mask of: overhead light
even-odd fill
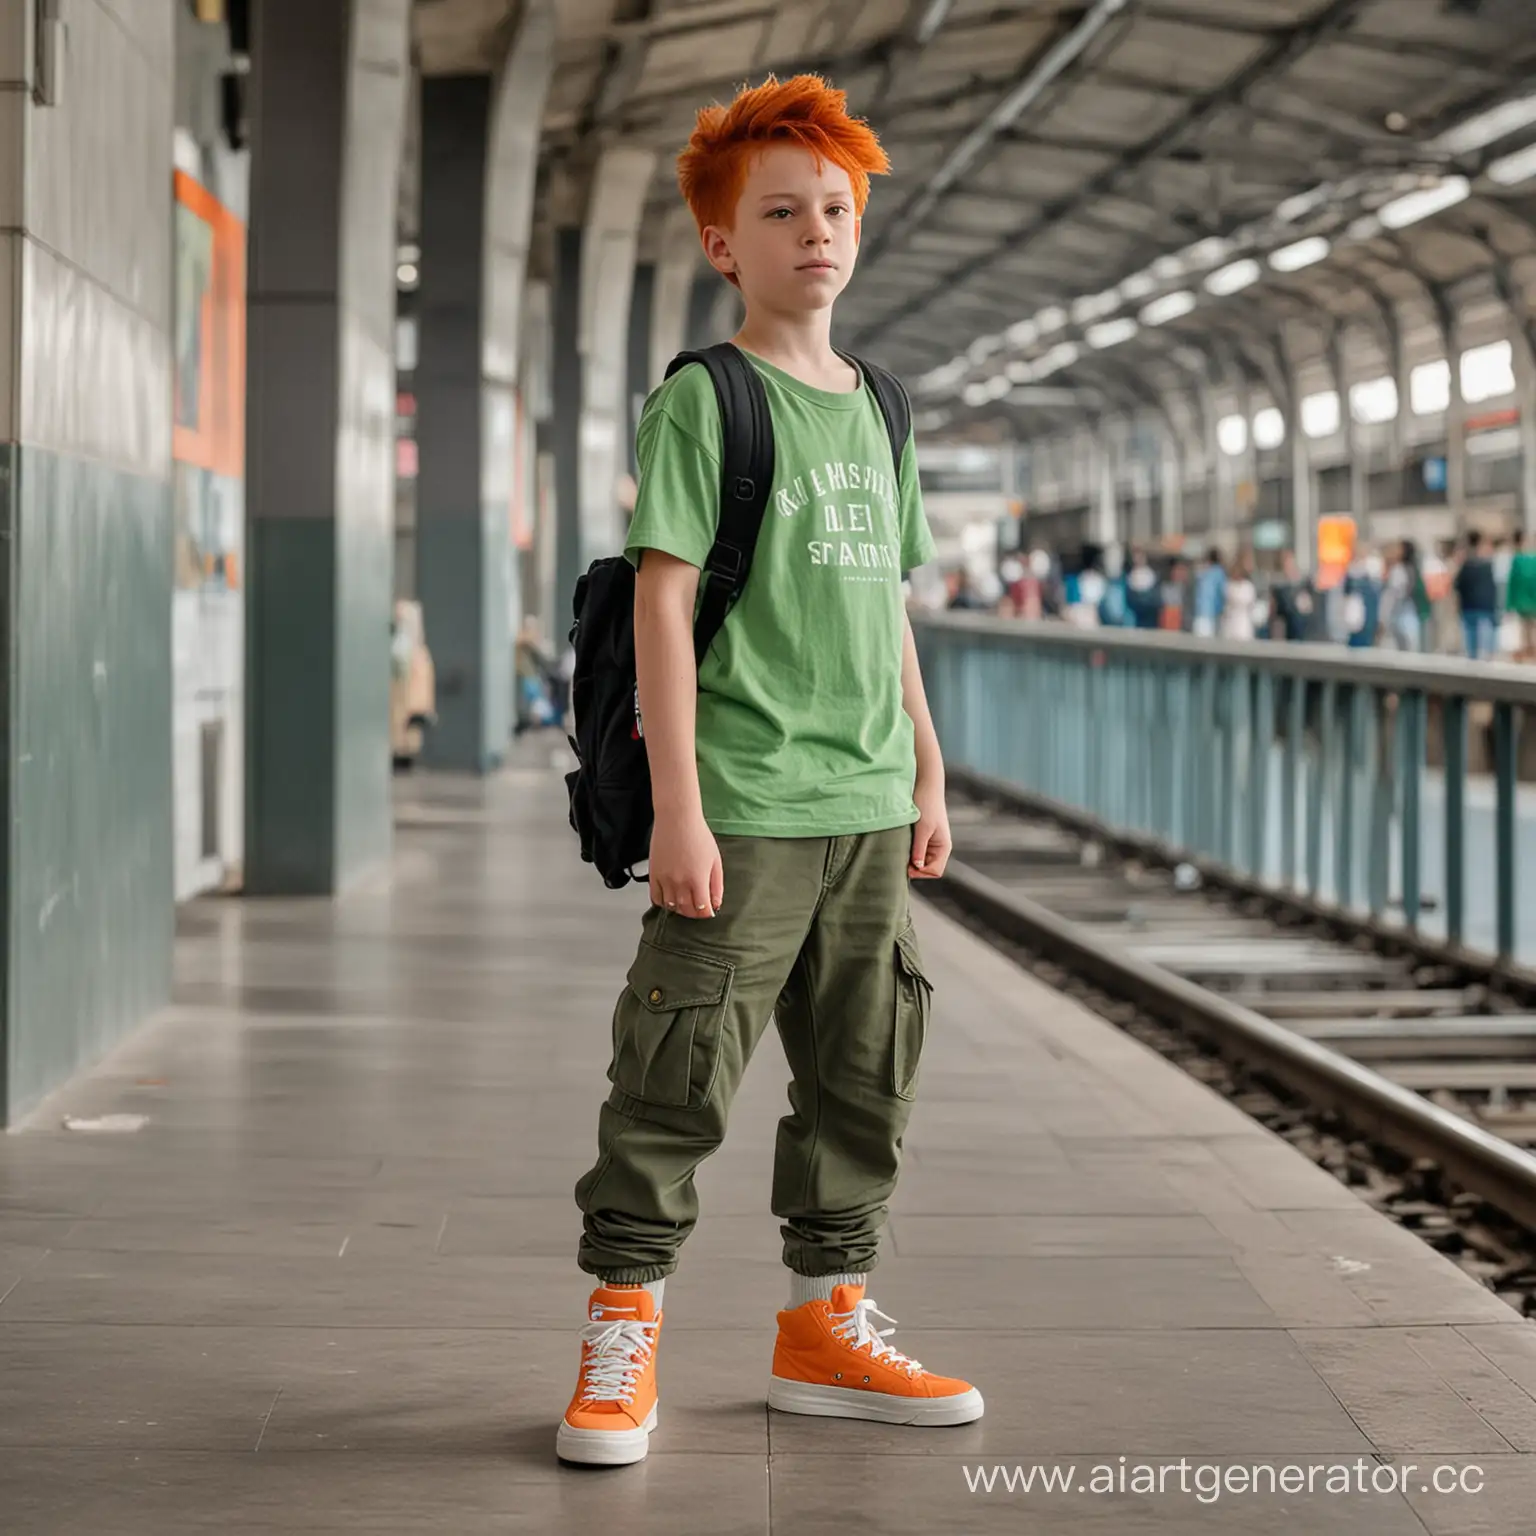
[[[1410,124],[1408,118],[1403,112],[1395,110],[1387,113],[1384,119],[1384,125],[1389,132],[1399,134],[1406,132]]]
[[[415,286],[419,280],[420,273],[418,265],[408,262],[402,262],[397,267],[397,284],[402,288],[410,288]]]
[[[1008,364],[1005,371],[1009,380],[1017,384],[1023,384],[1031,382],[1034,377],[1034,367],[1031,363],[1019,360],[1015,360]]]
[[[1456,205],[1465,200],[1470,195],[1470,184],[1466,176],[1454,175],[1443,178],[1436,184],[1408,194],[1384,205],[1378,212],[1379,219],[1386,228],[1395,230],[1404,228]]]
[[[1324,391],[1302,398],[1300,412],[1304,434],[1311,438],[1330,437],[1339,430],[1341,418],[1339,397],[1336,391]]]
[[[973,341],[968,349],[968,355],[971,361],[979,364],[1001,348],[1002,343],[997,336],[983,336]]]
[[[1104,350],[1118,345],[1134,336],[1139,329],[1137,322],[1129,317],[1123,317],[1118,319],[1106,321],[1088,328],[1085,332],[1085,338],[1090,346],[1098,350]]]
[[[1536,177],[1536,143],[1494,161],[1487,167],[1487,174],[1496,184],[1508,186],[1514,185]]]
[[[1223,453],[1230,457],[1240,456],[1246,451],[1248,440],[1248,423],[1242,415],[1231,415],[1220,420],[1217,425],[1218,445]]]
[[[1217,237],[1208,237],[1186,249],[1183,255],[1183,265],[1186,270],[1214,267],[1223,262],[1231,255],[1233,248],[1231,242]]]
[[[987,384],[983,383],[972,383],[965,386],[962,395],[965,404],[974,407],[981,406],[989,403],[991,397]]]
[[[1149,297],[1157,291],[1158,282],[1149,272],[1144,271],[1133,275],[1121,283],[1119,291],[1121,297],[1128,302],[1135,302]]]
[[[1329,255],[1331,248],[1329,241],[1321,236],[1312,236],[1279,249],[1269,255],[1269,263],[1275,270],[1288,273],[1300,270],[1322,261]]]
[[[1439,136],[1432,147],[1456,155],[1467,154],[1484,148],[1536,122],[1536,92],[1504,103],[1477,114]]]
[[[1073,365],[1081,355],[1079,347],[1073,342],[1063,342],[1054,347],[1037,360],[1034,369],[1035,380],[1042,380],[1053,374]]]
[[[1263,271],[1256,259],[1244,258],[1217,270],[1206,279],[1205,286],[1210,293],[1219,296],[1228,296],[1248,287],[1260,280]]]
[[[1395,420],[1399,411],[1399,399],[1395,379],[1388,374],[1374,379],[1353,384],[1350,391],[1351,412],[1355,420],[1363,424],[1381,424]]]
[[[1059,306],[1050,306],[1038,312],[1035,318],[1035,322],[1042,336],[1059,329],[1066,325],[1068,318],[1066,310]]]
[[[1283,222],[1295,222],[1307,216],[1328,201],[1335,193],[1331,186],[1323,185],[1293,196],[1280,203],[1274,212],[1276,218]]]
[[[1410,401],[1413,414],[1423,416],[1437,415],[1448,410],[1450,401],[1451,371],[1449,362],[1445,359],[1436,359],[1415,367],[1410,376]]]
[[[1164,280],[1171,280],[1183,277],[1186,271],[1185,257],[1179,253],[1172,253],[1155,259],[1151,269],[1155,276]]]
[[[1382,225],[1380,219],[1371,213],[1355,219],[1348,227],[1347,235],[1350,240],[1358,242],[1367,242],[1381,233]]]
[[[1273,406],[1260,409],[1254,416],[1252,430],[1254,445],[1261,450],[1272,450],[1281,446],[1285,442],[1286,428],[1283,412]]]
[[[1034,344],[1038,337],[1038,327],[1034,319],[1026,319],[1011,326],[1006,333],[1006,339],[1011,346],[1018,348],[1026,348]]]
[[[397,262],[404,264],[414,264],[419,263],[421,254],[419,245],[414,243],[403,243],[397,249]]]
[[[1140,322],[1149,327],[1160,326],[1190,313],[1198,305],[1195,293],[1189,290],[1181,290],[1161,296],[1140,311]]]

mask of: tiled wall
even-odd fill
[[[33,5],[0,3],[0,429],[11,471],[0,479],[0,543],[9,553],[0,582],[0,636],[5,674],[3,781],[6,823],[3,1024],[7,1072],[0,1111],[13,1117],[139,1022],[168,992],[172,929],[170,712],[171,166],[174,0],[71,0],[56,106],[37,106],[32,99]]]

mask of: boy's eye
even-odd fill
[[[848,211],[846,205],[839,204],[835,204],[830,206],[827,210],[829,214],[842,214]]]
[[[792,215],[792,211],[788,208],[782,207],[771,210],[767,217],[774,219],[786,218]]]

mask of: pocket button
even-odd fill
[[[649,1002],[653,1005],[660,1005],[664,999],[664,995],[661,989],[655,987],[649,994]]]

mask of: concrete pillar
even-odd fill
[[[1119,513],[1115,470],[1114,425],[1106,418],[1100,422],[1093,441],[1095,495],[1090,520],[1090,540],[1104,546],[1116,542],[1119,536]]]
[[[266,0],[253,9],[249,108],[252,146],[247,445],[249,531],[246,888],[257,893],[334,893],[390,848],[389,647],[392,577],[397,196],[409,74],[409,0]]]
[[[1316,483],[1311,459],[1309,442],[1302,425],[1298,402],[1288,413],[1286,427],[1291,460],[1292,496],[1292,548],[1303,570],[1310,571],[1314,568],[1316,555]]]
[[[172,667],[173,210],[174,0],[145,0],[130,7],[73,6],[53,75],[39,79],[33,4],[0,5],[0,585],[0,1100],[0,1125],[9,1123],[77,1070],[95,1061],[169,995],[173,932]]]
[[[537,620],[546,645],[562,642],[571,622],[556,600],[556,543],[553,436],[551,283],[542,279],[530,279],[525,285],[523,300],[523,342],[519,350],[519,373],[524,435],[523,496],[532,542],[531,557],[521,562],[521,596],[524,612]]]
[[[629,319],[639,224],[656,159],[654,151],[619,145],[605,150],[599,158],[592,183],[582,241],[580,343],[582,358],[579,488],[580,570],[599,557],[616,553],[622,542],[622,519],[615,489],[619,469],[627,460],[620,440],[627,427],[626,393]]]
[[[415,381],[418,447],[416,581],[436,674],[437,724],[428,737],[424,757],[431,766],[484,773],[501,762],[510,734],[510,641],[508,635],[509,494],[497,506],[492,489],[509,492],[503,468],[510,464],[512,415],[506,394],[483,389],[482,344],[486,323],[488,169],[493,82],[489,75],[424,78],[421,91],[420,346]]]
[[[661,382],[670,359],[688,345],[688,318],[690,295],[703,261],[696,224],[687,206],[673,209],[663,222],[656,259],[650,327],[650,360],[648,386],[653,389]],[[721,281],[712,271],[708,274],[716,282]]]
[[[551,611],[554,616],[551,637],[562,640],[572,621],[571,603],[578,577],[585,571],[580,519],[581,441],[584,366],[581,348],[581,303],[582,231],[575,225],[555,228],[553,274],[550,301],[551,335],[551,415],[547,437],[552,473],[555,514],[555,575]]]
[[[713,333],[714,308],[723,279],[713,268],[701,264],[696,270],[688,293],[685,326],[686,348],[700,349],[726,338]]]
[[[1518,404],[1521,459],[1521,473],[1518,512],[1519,526],[1529,531],[1536,527],[1536,352],[1521,315],[1511,314],[1511,338]]]
[[[1162,422],[1160,469],[1161,507],[1161,526],[1155,531],[1159,535],[1177,535],[1183,532],[1183,498],[1186,469],[1185,456],[1176,420],[1170,410],[1169,417]]]
[[[639,471],[635,449],[635,432],[643,404],[650,388],[651,350],[651,330],[654,318],[657,265],[653,262],[641,262],[635,268],[629,318],[625,384],[624,439],[624,461],[632,475]]]

